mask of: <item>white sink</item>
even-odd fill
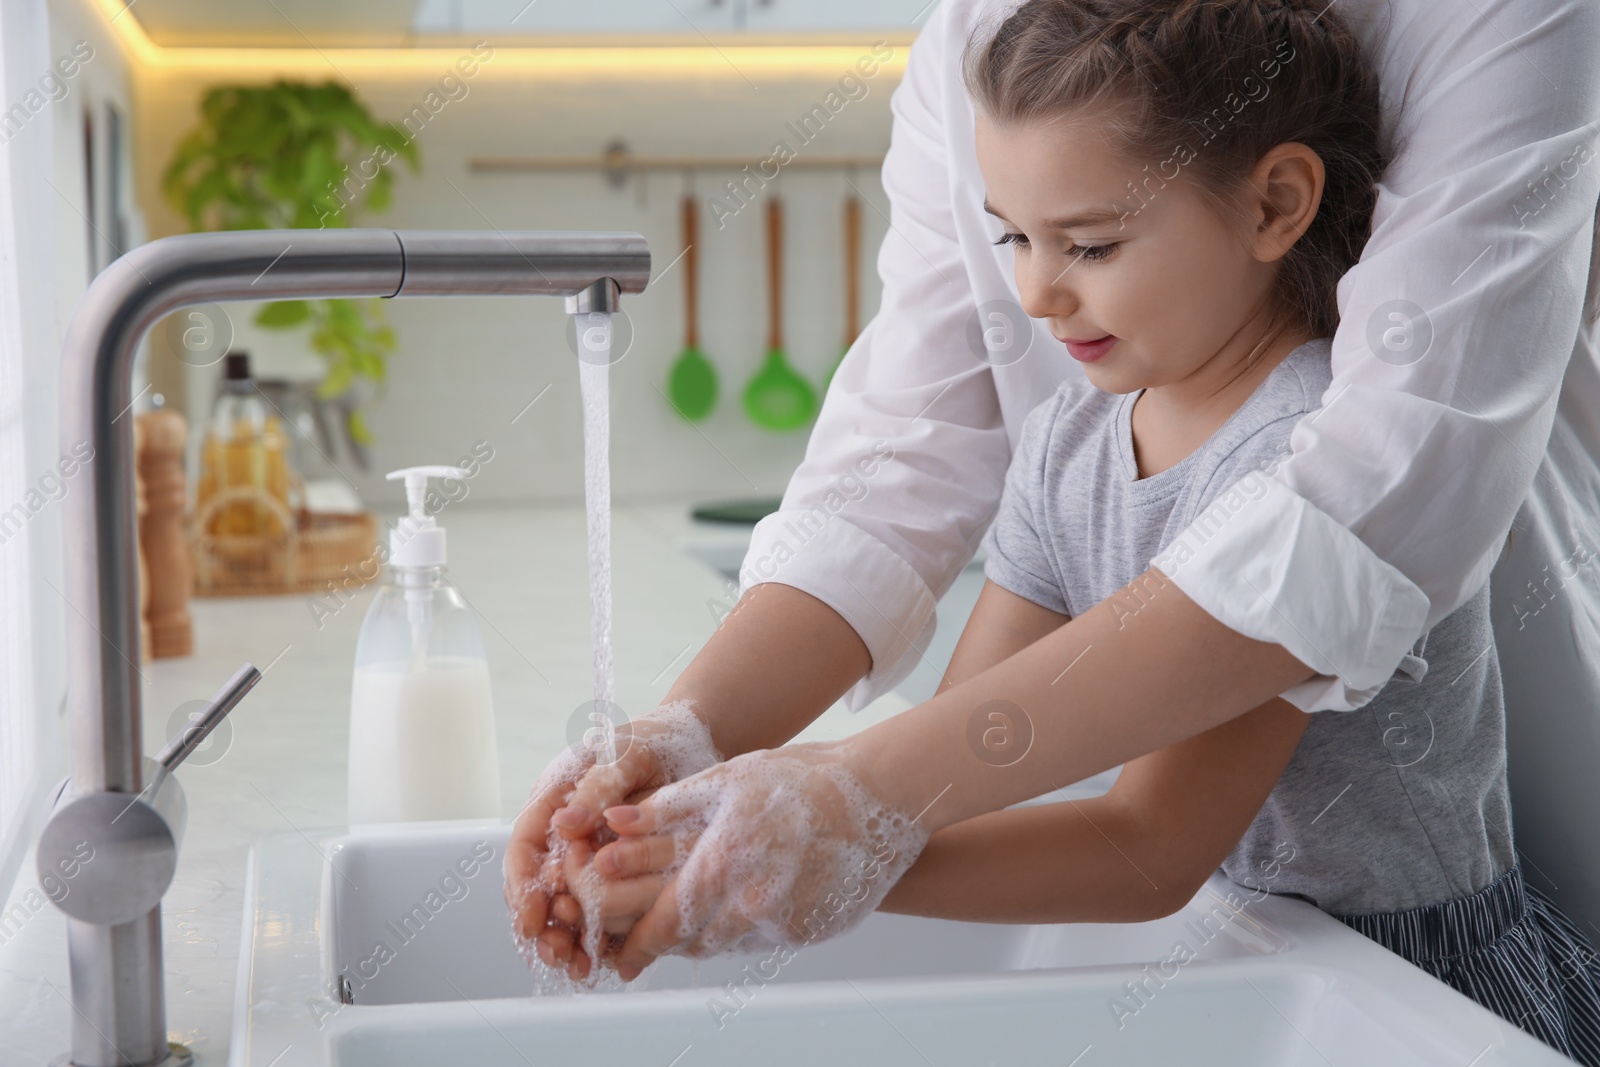
[[[506,826],[498,823],[442,823],[267,837],[252,849],[231,1063],[236,1067],[316,1065],[550,1065],[867,1064],[1205,1064],[1248,1065],[1567,1064],[1556,1052],[1303,902],[1270,896],[1230,909],[1226,898],[1248,898],[1219,872],[1182,912],[1152,923],[997,927],[875,914],[842,938],[798,948],[794,959],[776,965],[769,954],[701,962],[665,958],[627,992],[541,997],[511,944],[500,886]]]

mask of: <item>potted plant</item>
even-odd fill
[[[419,156],[411,136],[397,124],[375,120],[349,89],[332,81],[321,84],[279,80],[269,85],[224,85],[209,89],[201,103],[201,123],[181,140],[164,174],[163,193],[195,230],[343,227],[354,210],[383,211],[389,204],[393,179],[387,164],[400,158],[415,172]],[[379,300],[333,299],[266,303],[254,319],[262,327],[287,328],[310,324],[310,344],[326,363],[328,369],[317,391],[325,398],[341,397],[362,380],[382,387],[396,339]],[[364,446],[373,440],[358,405],[347,406],[350,438]]]

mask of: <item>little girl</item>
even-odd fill
[[[945,687],[984,671],[1120,589],[1152,563],[1170,578],[1193,550],[1179,535],[1204,516],[1214,530],[1254,494],[1296,437],[1317,433],[1314,411],[1330,391],[1337,280],[1360,256],[1382,167],[1377,84],[1353,37],[1321,0],[1029,0],[968,52],[965,74],[979,113],[975,136],[990,212],[1004,223],[1025,312],[1045,320],[1081,363],[1089,385],[1070,379],[1028,417],[986,545],[986,585],[951,661]],[[1600,1064],[1600,965],[1586,937],[1522,876],[1513,843],[1506,779],[1502,696],[1486,584],[1420,639],[1389,684],[1360,711],[1307,715],[1280,699],[1188,741],[1127,763],[1107,795],[1087,801],[1007,809],[938,832],[882,905],[888,910],[972,920],[1042,922],[1154,918],[1180,908],[1219,865],[1239,885],[1303,898],[1584,1064]],[[1137,627],[1137,596],[1121,618]]]
[[[1360,257],[1383,167],[1377,83],[1354,38],[1324,0],[1030,0],[969,45],[964,73],[978,113],[975,135],[989,210],[1004,226],[1024,312],[1045,321],[1083,367],[1028,417],[986,545],[986,581],[940,691],[987,671],[1114,594],[1122,626],[1138,627],[1140,607],[1168,584],[1128,585],[1149,567],[1170,579],[1194,549],[1178,535],[1224,525],[1296,440],[1311,440],[1330,381],[1338,279]],[[1390,683],[1358,712],[1305,714],[1280,698],[1189,740],[1126,763],[1108,794],[1090,800],[1008,808],[937,831],[881,904],[889,911],[991,922],[1147,921],[1180,909],[1219,866],[1243,887],[1301,897],[1582,1063],[1600,1066],[1600,968],[1593,945],[1545,896],[1524,883],[1513,844],[1505,768],[1503,703],[1485,585],[1419,640]],[[644,912],[684,844],[600,849],[594,868],[648,892],[605,892],[605,929],[619,933]],[[631,805],[605,812],[617,834],[649,833]],[[589,967],[562,933],[550,958]],[[572,926],[581,920],[570,898],[554,908]]]

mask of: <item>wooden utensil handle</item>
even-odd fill
[[[682,227],[683,231],[686,304],[685,318],[686,326],[686,347],[696,346],[698,339],[697,304],[697,253],[695,247],[697,240],[697,219],[695,198],[691,195],[685,195],[682,202]]]
[[[193,648],[192,619],[189,604],[193,584],[185,513],[187,497],[184,464],[188,427],[182,416],[172,409],[162,408],[141,414],[134,418],[136,484],[141,487],[143,506],[137,520],[141,564],[147,568],[147,599],[142,618],[148,623],[151,653],[156,658],[191,655]]]
[[[846,345],[852,344],[859,334],[859,279],[860,269],[859,254],[861,215],[861,202],[855,195],[846,199],[845,210],[846,275]]]
[[[782,310],[781,300],[782,282],[781,270],[782,254],[782,208],[776,194],[769,196],[766,212],[768,247],[768,268],[770,325],[768,350],[782,348],[782,332],[781,328]]]

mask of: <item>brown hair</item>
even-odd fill
[[[1281,311],[1297,312],[1321,336],[1333,335],[1338,323],[1335,285],[1357,260],[1369,234],[1377,180],[1388,161],[1379,133],[1380,109],[1377,76],[1362,56],[1359,39],[1319,0],[1037,0],[1027,0],[989,37],[975,32],[963,58],[963,78],[978,108],[997,125],[1046,121],[1101,105],[1123,152],[1146,164],[1141,187],[1153,193],[1185,170],[1225,217],[1237,209],[1242,180],[1269,149],[1286,142],[1301,142],[1317,153],[1325,167],[1325,184],[1315,220],[1279,263],[1276,292]]]

